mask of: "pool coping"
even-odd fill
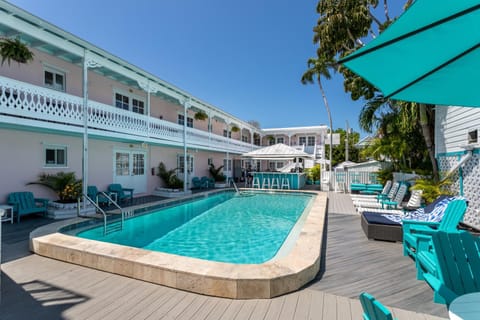
[[[30,249],[36,254],[71,263],[187,291],[213,296],[238,299],[247,299],[270,298],[297,290],[315,278],[320,268],[321,251],[327,206],[327,192],[303,191],[301,192],[317,194],[298,238],[292,250],[285,256],[259,264],[236,264],[217,262],[134,248],[71,236],[57,232],[61,228],[83,219],[77,218],[56,222],[34,230],[30,235]]]

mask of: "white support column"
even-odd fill
[[[83,133],[82,168],[82,190],[83,194],[87,194],[88,178],[88,119],[88,68],[94,68],[100,66],[90,55],[88,51],[85,48],[84,52],[83,65],[83,122],[84,128]],[[85,198],[82,205],[86,208],[87,202]]]
[[[188,169],[187,164],[188,166],[187,155],[187,111],[190,106],[190,104],[189,100],[185,100],[183,103],[184,111],[184,117],[183,138],[183,143],[184,165],[183,163],[184,171],[184,186],[183,191],[187,193],[187,187]]]
[[[159,91],[159,87],[153,83],[152,83],[148,80],[144,81],[140,80],[137,79],[137,82],[140,87],[141,88],[145,91],[147,92],[147,136],[150,137],[150,125],[151,105],[151,93],[155,93]]]

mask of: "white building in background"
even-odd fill
[[[444,175],[448,173],[452,174],[450,179],[453,183],[451,189],[455,192],[466,197],[469,202],[467,212],[464,218],[465,222],[480,228],[480,139],[479,133],[480,127],[480,108],[455,107],[437,106],[435,112],[435,150],[440,172]]]
[[[187,189],[193,177],[208,175],[209,164],[224,165],[224,175],[240,177],[243,165],[240,155],[274,142],[282,142],[314,155],[317,160],[324,158],[327,128],[323,126],[271,129],[260,129],[172,85],[152,74],[11,4],[0,0],[0,36],[18,38],[34,52],[34,61],[27,64],[5,64],[0,67],[0,146],[3,151],[3,164],[0,170],[0,202],[4,201],[10,192],[29,190],[41,197],[55,198],[54,194],[41,187],[26,184],[36,180],[40,173],[74,172],[89,185],[95,185],[102,191],[111,183],[118,183],[134,189],[134,194],[149,194],[162,183],[156,175],[158,164],[162,161],[168,169],[178,168],[178,175],[187,182]],[[267,163],[268,167],[278,165]]]

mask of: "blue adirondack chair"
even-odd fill
[[[110,203],[109,199],[103,195],[103,193],[98,191],[98,188],[95,186],[87,186],[87,195],[90,199],[94,200],[97,204],[98,205],[102,206],[107,205]]]
[[[124,201],[129,198],[130,202],[132,202],[133,198],[133,188],[123,188],[121,184],[110,184],[108,188],[109,192],[115,193],[117,197],[117,202],[121,202]]]
[[[474,292],[480,292],[480,256],[478,250],[480,246],[480,239],[473,236],[468,232],[456,230],[451,232],[439,231],[432,236],[432,243],[433,251],[420,253],[418,257],[420,267],[424,268],[424,263],[427,261],[433,265],[428,268],[433,270],[422,269],[424,280],[431,286],[434,291],[434,302],[439,303],[444,303],[448,306],[457,296]]]
[[[200,178],[196,177],[193,177],[192,180],[192,188],[198,189],[202,187],[202,183]]]
[[[429,250],[431,235],[438,231],[452,231],[456,230],[459,223],[462,220],[467,208],[466,200],[458,199],[449,203],[440,222],[432,222],[409,220],[403,220],[403,250],[404,256],[409,256],[413,259],[416,260],[417,253],[424,250]],[[417,277],[422,276],[417,274]],[[418,263],[417,265],[417,271],[418,269]]]
[[[359,297],[364,312],[363,317],[364,320],[394,320],[394,319],[390,311],[378,301],[371,295],[365,292],[362,292]]]
[[[13,192],[8,195],[7,202],[8,204],[13,206],[13,210],[14,214],[17,214],[17,221],[19,224],[21,215],[25,215],[37,213],[47,214],[48,205],[49,199],[35,198],[32,192]]]

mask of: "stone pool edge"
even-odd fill
[[[73,223],[72,220],[56,222],[35,230],[30,234],[30,250],[39,255],[137,279],[187,291],[213,296],[237,299],[247,299],[270,298],[297,290],[315,278],[319,270],[325,218],[327,213],[327,193],[310,191],[317,194],[301,232],[291,252],[285,256],[262,264],[246,264],[240,265],[210,261],[112,244],[70,236],[57,232],[60,228]]]

